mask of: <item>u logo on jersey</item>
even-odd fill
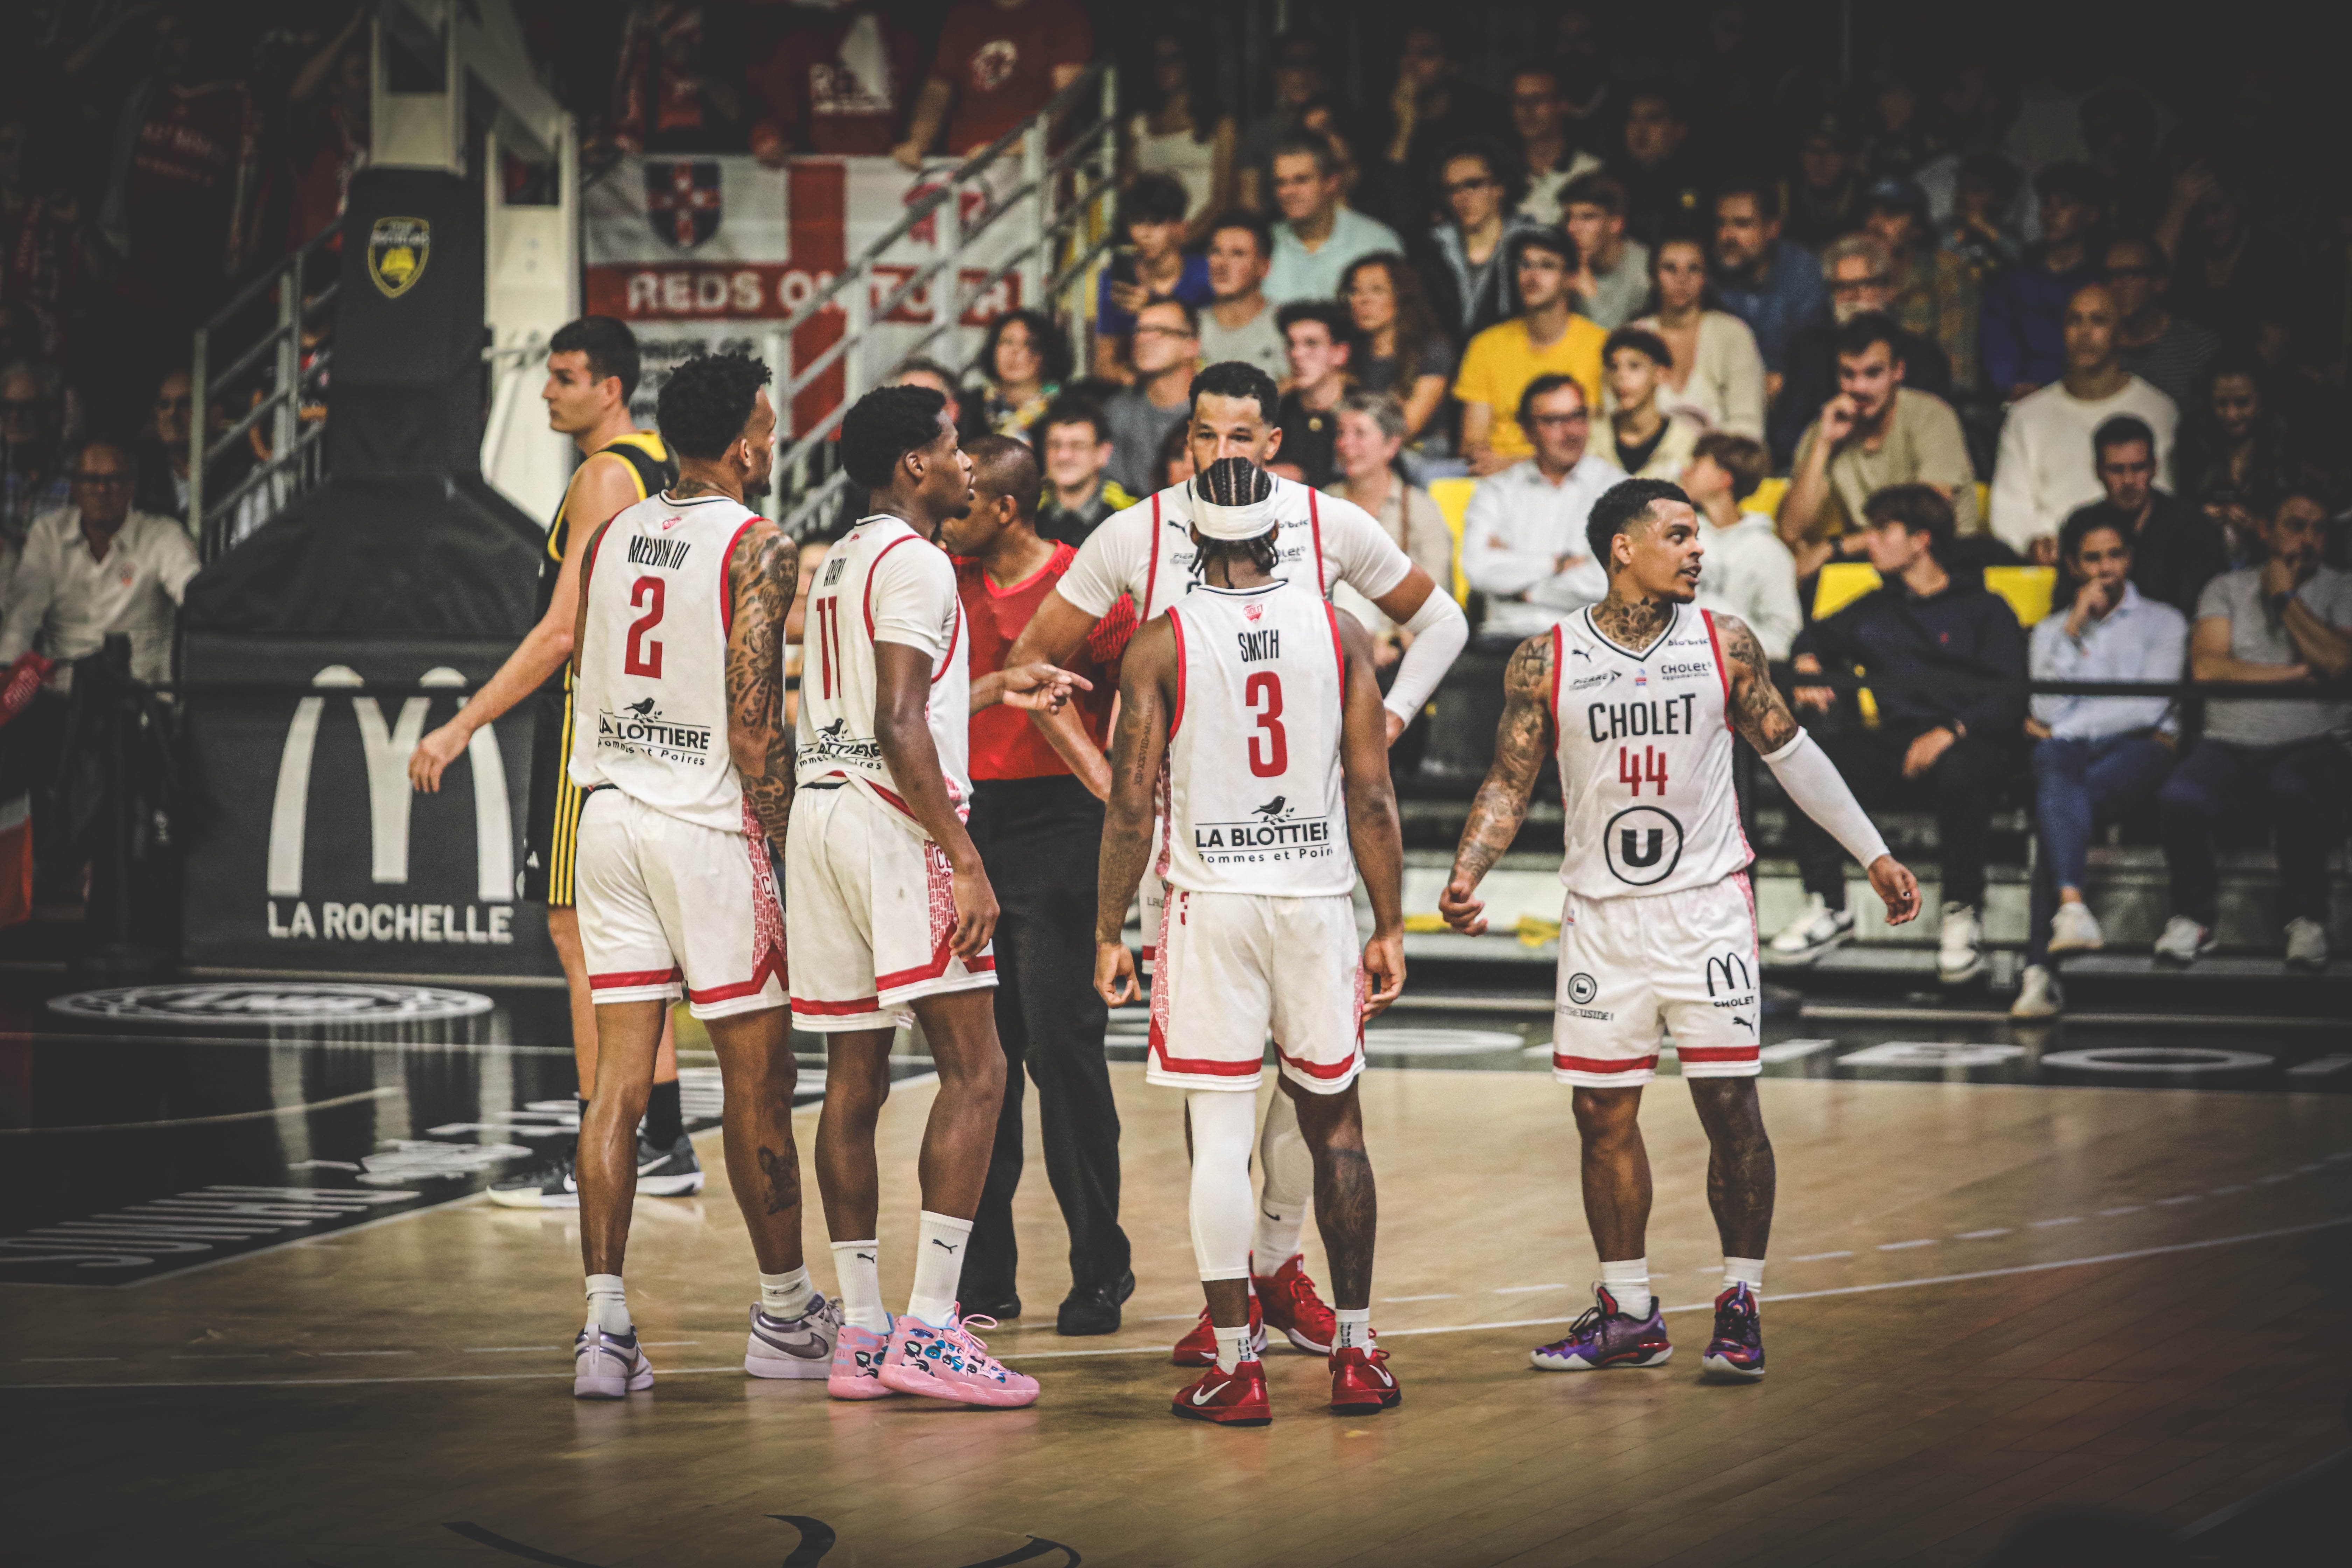
[[[1682,826],[1673,815],[1656,806],[1642,805],[1626,808],[1610,818],[1601,834],[1603,855],[1612,875],[1630,886],[1654,886],[1672,874],[1682,853],[1684,835]]]

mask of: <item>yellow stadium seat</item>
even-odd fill
[[[1975,486],[1978,517],[1981,520],[1990,519],[1990,484],[1979,480]]]
[[[1823,619],[1878,587],[1882,580],[1874,569],[1864,563],[1833,562],[1825,564],[1820,569],[1811,613],[1814,619]]]
[[[1776,519],[1780,506],[1785,496],[1790,482],[1785,477],[1768,477],[1761,481],[1757,489],[1740,504],[1743,510],[1759,512]]]
[[[1983,577],[1986,587],[2008,602],[2021,626],[2029,629],[2050,614],[2054,587],[2055,568],[2046,566],[1997,566],[1985,568]]]
[[[1439,506],[1454,538],[1454,580],[1450,587],[1457,603],[1466,603],[1469,590],[1460,564],[1464,520],[1470,500],[1477,486],[1476,479],[1462,477],[1433,479],[1426,488]]]

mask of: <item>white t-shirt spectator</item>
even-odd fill
[[[1622,470],[1589,453],[1556,484],[1543,475],[1533,458],[1523,460],[1480,482],[1464,517],[1461,558],[1465,579],[1488,599],[1481,634],[1522,638],[1549,629],[1577,609],[1605,598],[1609,585],[1604,569],[1591,557],[1585,531],[1591,507],[1603,493],[1626,478]]]
[[[1354,261],[1365,256],[1383,252],[1402,252],[1405,247],[1394,231],[1383,223],[1343,205],[1335,212],[1332,228],[1318,250],[1308,252],[1287,222],[1275,224],[1271,268],[1261,288],[1266,299],[1276,306],[1298,300],[1334,300],[1344,273]]]
[[[1704,552],[1696,607],[1737,616],[1750,628],[1769,661],[1788,659],[1792,643],[1803,623],[1793,558],[1780,538],[1772,520],[1759,512],[1743,512],[1729,529],[1717,529],[1702,514],[1697,526]]]
[[[2022,553],[2034,538],[2056,536],[2066,517],[2075,509],[2103,500],[2105,492],[2095,474],[2092,436],[2103,422],[2118,415],[2132,415],[2145,421],[2156,437],[2157,487],[2170,490],[2172,450],[2179,415],[2171,398],[2148,383],[2133,375],[2120,391],[2102,400],[2077,399],[2060,382],[2045,386],[2012,405],[2003,425],[1990,491],[1990,531]]]
[[[2204,733],[2208,739],[2254,747],[2282,745],[2352,729],[2352,701],[2231,700],[2209,701]],[[2246,663],[2288,665],[2305,662],[2283,625],[2273,626],[2265,610],[2258,567],[2225,574],[2208,584],[2200,598],[2197,619],[2221,618],[2230,623],[2230,657]],[[2352,630],[2352,574],[2322,564],[2294,594],[2313,614],[2333,628]]]
[[[194,542],[184,528],[174,520],[130,511],[103,560],[95,559],[82,532],[79,508],[68,506],[37,518],[28,533],[16,574],[0,604],[0,668],[11,664],[27,650],[37,650],[60,665],[51,683],[62,690],[69,685],[69,662],[99,653],[108,635],[128,634],[131,645],[131,675],[143,682],[169,679],[176,609],[201,563]]]
[[[2188,624],[2173,606],[2146,597],[2127,582],[2116,607],[2102,619],[2085,619],[2080,638],[2066,635],[2067,612],[2047,615],[2032,631],[2029,648],[2030,672],[2034,679],[2078,681],[2168,681],[2181,679],[2187,665]],[[2179,722],[2171,699],[2042,695],[2030,698],[2032,716],[2051,729],[2054,739],[2091,741],[2151,729],[2177,734]]]

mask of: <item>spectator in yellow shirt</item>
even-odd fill
[[[1515,417],[1523,390],[1542,374],[1559,374],[1572,377],[1584,391],[1588,407],[1601,405],[1604,330],[1571,309],[1570,281],[1578,267],[1577,247],[1562,229],[1548,226],[1518,239],[1515,272],[1522,309],[1516,318],[1487,329],[1470,340],[1454,388],[1462,406],[1462,447],[1473,473],[1486,478],[1533,454],[1533,447]]]

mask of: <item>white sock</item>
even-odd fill
[[[1277,1091],[1265,1116],[1257,1148],[1262,1184],[1252,1250],[1252,1272],[1271,1277],[1300,1252],[1300,1240],[1313,1190],[1313,1158],[1299,1125],[1296,1106],[1287,1094]]]
[[[588,1323],[615,1336],[626,1336],[633,1327],[622,1277],[616,1274],[593,1274],[586,1277],[586,1295],[588,1305]]]
[[[1727,1289],[1736,1284],[1746,1283],[1752,1294],[1760,1299],[1765,1265],[1765,1259],[1737,1258],[1726,1256],[1723,1288]]]
[[[1245,1325],[1229,1329],[1218,1326],[1213,1330],[1216,1341],[1216,1366],[1219,1371],[1231,1373],[1244,1358],[1249,1329]]]
[[[934,1327],[945,1328],[953,1317],[967,1244],[974,1222],[921,1210],[915,1281],[908,1310],[911,1315]]]
[[[785,1273],[772,1274],[761,1272],[760,1276],[761,1310],[772,1319],[789,1321],[798,1319],[807,1310],[816,1293],[805,1266]]]
[[[1601,1283],[1617,1301],[1621,1311],[1638,1319],[1644,1319],[1649,1315],[1654,1298],[1651,1292],[1647,1262],[1644,1257],[1629,1260],[1611,1261],[1603,1260],[1601,1264]]]
[[[878,1242],[873,1239],[831,1243],[846,1322],[870,1332],[882,1333],[888,1331],[888,1318],[882,1305],[878,1278]]]
[[[1372,1338],[1370,1321],[1370,1314],[1368,1307],[1364,1309],[1334,1309],[1338,1332],[1333,1350],[1350,1348],[1371,1349]]]

